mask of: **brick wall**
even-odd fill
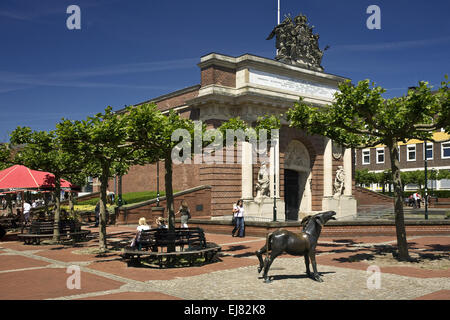
[[[223,152],[223,164],[203,164],[199,170],[199,174],[200,184],[211,185],[211,216],[221,216],[230,214],[234,203],[242,197],[241,178],[241,172],[242,168],[241,163],[241,147],[236,147],[234,154],[234,161],[231,165],[226,163],[226,151],[224,147]]]
[[[393,198],[379,193],[368,190],[364,188],[358,187],[356,187],[355,190],[354,194],[353,194],[356,199],[358,203],[358,205],[381,205],[379,204],[393,205],[394,201]]]
[[[157,164],[149,164],[142,166],[135,166],[131,167],[128,173],[122,177],[122,193],[136,192],[141,191],[157,191]],[[195,187],[201,185],[199,177],[199,164],[185,164],[173,165],[173,190],[179,191]],[[159,167],[159,188],[160,192],[165,190],[165,175],[164,162],[160,162]],[[114,191],[114,181],[111,179],[109,191]]]
[[[334,224],[330,223],[324,226],[321,233],[321,237],[350,237],[375,236],[396,236],[396,232],[394,223],[354,223],[353,225],[350,223],[345,224],[334,222]],[[436,222],[432,223],[419,221],[414,223],[406,222],[406,233],[408,236],[431,235],[450,235],[450,222]],[[251,223],[246,223],[245,232],[246,236],[266,237],[267,233],[272,232],[280,228],[286,229],[293,232],[301,232],[300,224],[291,223],[291,225],[279,223],[273,226],[269,223]],[[188,224],[193,227],[199,227],[210,233],[223,234],[231,234],[233,227],[230,222],[221,222],[209,221],[193,220]]]
[[[164,111],[168,110],[172,108],[184,105],[186,101],[194,98],[198,96],[198,89],[192,91],[183,93],[172,97],[168,97],[167,99],[164,99],[156,102],[157,105],[159,110]]]
[[[236,73],[235,75],[236,70],[216,65],[212,65],[201,70],[201,86],[205,86],[215,84],[236,88]]]

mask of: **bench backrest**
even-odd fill
[[[142,246],[157,246],[162,247],[171,244],[175,243],[176,246],[185,245],[194,246],[198,246],[204,248],[206,247],[206,240],[203,229],[199,228],[175,228],[174,232],[171,232],[167,229],[156,229],[144,230],[140,232],[139,241]]]
[[[54,221],[32,221],[30,229],[30,233],[35,234],[52,234],[54,229]],[[81,230],[81,226],[78,222],[70,220],[65,220],[67,221],[60,221],[59,224],[59,230],[61,234],[67,233],[70,232],[76,232]]]

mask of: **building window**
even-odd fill
[[[407,161],[416,161],[416,146],[415,144],[413,145],[407,145]]]
[[[450,158],[450,142],[446,142],[441,144],[441,157],[442,159],[446,159]]]
[[[385,155],[384,148],[377,148],[376,151],[376,162],[377,164],[381,164],[384,163]]]
[[[425,148],[425,143],[424,146],[424,161],[425,159],[425,154],[427,160],[433,160],[433,143],[428,143],[427,141],[426,146],[426,151]]]
[[[365,149],[367,150],[362,150],[362,164],[365,165],[370,164],[370,149]]]

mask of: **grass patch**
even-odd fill
[[[156,191],[143,191],[141,192],[134,192],[126,193],[122,194],[123,205],[124,204],[132,204],[154,199],[158,196]],[[93,206],[95,209],[95,206],[99,200],[99,196],[95,198],[83,201],[79,201],[77,205],[88,206]],[[160,197],[164,196],[166,192],[160,192]]]

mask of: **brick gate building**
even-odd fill
[[[347,79],[338,76],[248,54],[236,57],[213,53],[201,57],[198,66],[200,70],[200,84],[167,94],[138,104],[154,102],[163,113],[174,108],[182,117],[203,121],[210,128],[218,127],[221,122],[237,116],[249,123],[254,123],[259,116],[276,114],[281,120],[282,127],[280,131],[278,144],[270,149],[270,156],[266,165],[270,178],[270,196],[257,197],[256,185],[261,167],[261,163],[250,164],[243,160],[252,156],[251,147],[248,143],[243,143],[235,155],[236,163],[230,164],[182,164],[173,166],[173,189],[179,191],[202,186],[210,186],[209,196],[193,197],[188,202],[189,206],[194,209],[193,215],[217,217],[231,215],[232,204],[243,198],[246,209],[246,215],[269,219],[272,215],[274,194],[277,200],[278,219],[298,220],[306,214],[324,210],[335,210],[339,216],[356,216],[356,201],[353,196],[354,182],[353,177],[352,154],[350,149],[344,150],[324,136],[310,136],[301,130],[290,128],[284,114],[301,97],[307,102],[317,106],[324,106],[331,102],[340,82]],[[143,166],[134,166],[122,179],[122,192],[156,190],[156,164]],[[337,196],[334,192],[333,185],[339,168],[342,175],[343,192]],[[164,167],[161,163],[160,168],[160,190],[164,190]],[[210,212],[201,211],[208,207]]]

